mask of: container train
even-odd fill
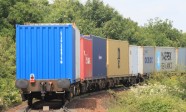
[[[16,87],[20,89],[22,98],[23,101],[28,100],[28,105],[32,107],[32,100],[35,98],[44,100],[61,99],[61,101],[68,100],[74,96],[91,91],[114,87],[116,85],[122,84],[126,86],[129,86],[142,80],[144,76],[149,76],[152,72],[167,71],[174,71],[178,65],[180,65],[179,69],[184,71],[186,63],[186,48],[163,47],[143,46],[139,46],[129,45],[128,41],[113,40],[91,35],[80,35],[80,32],[74,24],[30,24],[26,25],[16,25]]]

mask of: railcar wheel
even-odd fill
[[[86,83],[82,83],[80,86],[80,94],[86,93],[87,91],[87,84]]]
[[[126,82],[124,84],[125,87],[130,87],[131,85],[130,81],[128,80],[126,80]]]
[[[64,105],[67,99],[65,98],[65,94],[62,94],[61,99],[62,101],[62,105]]]
[[[66,91],[65,96],[68,101],[71,101],[72,97],[74,96],[72,92],[68,91]]]
[[[28,106],[31,107],[32,107],[33,101],[33,97],[30,97],[29,95],[28,102]]]
[[[136,83],[139,83],[140,82],[140,78],[138,78],[140,77],[136,78]]]
[[[140,82],[144,82],[144,78],[142,77],[140,77]]]

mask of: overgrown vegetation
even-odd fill
[[[109,6],[104,4],[101,0],[88,0],[84,5],[77,0],[55,0],[53,4],[49,4],[47,0],[0,0],[0,79],[1,83],[0,88],[0,106],[4,108],[21,101],[18,95],[18,90],[14,87],[15,73],[15,30],[16,24],[33,23],[70,23],[75,22],[82,34],[91,34],[100,36],[104,38],[108,38],[122,40],[127,40],[131,44],[141,45],[156,46],[168,46],[181,47],[186,46],[186,34],[172,26],[172,22],[169,20],[161,20],[160,18],[150,19],[145,26],[141,27],[135,22],[128,18],[122,16],[114,9]]]
[[[0,70],[0,103],[0,111],[9,106],[13,104],[17,104],[17,103],[21,102],[21,100],[20,95],[18,91],[15,87],[15,43],[13,39],[9,37],[0,37]]]
[[[143,86],[132,87],[131,90],[118,93],[116,93],[112,91],[111,92],[114,97],[111,98],[112,102],[109,104],[110,110],[109,108],[109,112],[117,112],[115,111],[122,112],[185,112],[186,110],[186,74],[182,75],[178,73],[172,73],[174,74],[166,73],[155,73],[151,79],[146,82],[145,82]]]
[[[5,108],[9,107],[10,105],[15,104],[21,102],[21,100],[20,95],[18,91],[15,87],[15,43],[13,39],[9,37],[0,37],[0,83],[1,81],[0,88],[0,111]]]

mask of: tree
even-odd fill
[[[11,37],[15,35],[15,24],[33,23],[43,22],[44,17],[46,17],[47,13],[49,9],[48,10],[48,5],[49,5],[47,0],[0,0],[0,24],[0,35],[3,36],[7,36]]]
[[[143,29],[142,32],[144,40],[152,40],[154,41],[156,46],[169,46],[176,47],[181,46],[181,44],[182,32],[178,30],[172,26],[172,21],[168,20],[169,19],[164,20],[158,19],[160,18],[156,18],[154,19],[150,19],[148,23],[146,24],[145,25],[142,29]],[[154,45],[154,43],[153,43],[149,45]]]
[[[8,37],[0,37],[0,50],[1,48],[0,53],[0,78],[7,78],[14,77],[15,73],[15,43],[12,38]]]

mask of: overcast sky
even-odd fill
[[[139,25],[143,25],[149,21],[146,21],[152,18],[153,20],[155,17],[159,17],[161,19],[168,19],[172,21],[173,21],[173,26],[178,29],[184,31],[182,32],[186,32],[186,0],[103,0],[105,4],[108,4],[115,9],[122,15],[126,18],[130,18],[134,21],[138,22]],[[79,0],[83,3],[85,3],[87,1],[85,0]]]

